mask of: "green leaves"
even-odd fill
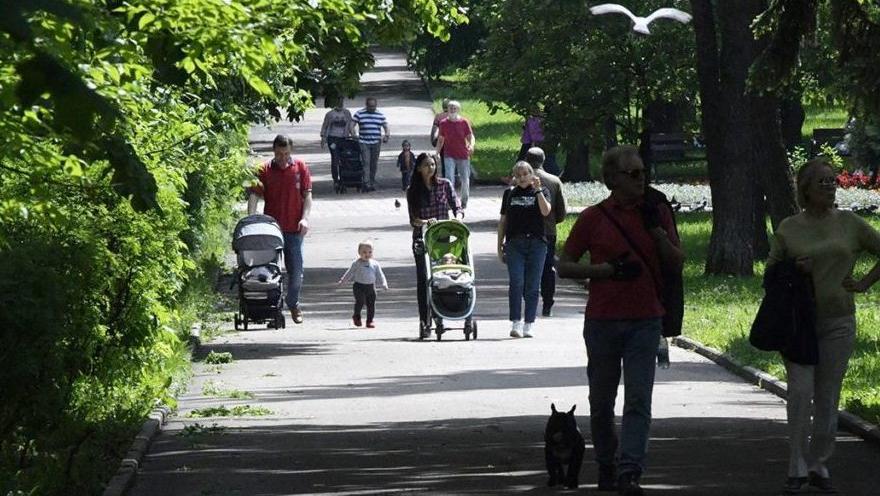
[[[579,143],[586,137],[599,141],[604,139],[606,122],[613,119],[626,140],[634,140],[641,128],[641,111],[650,102],[657,100],[687,102],[695,100],[696,84],[693,38],[688,31],[689,27],[674,23],[658,24],[649,37],[634,37],[627,21],[609,16],[591,16],[582,1],[511,0],[506,2],[478,2],[475,16],[486,22],[488,32],[481,51],[475,55],[469,76],[479,93],[489,101],[502,104],[524,116],[543,106],[547,128],[564,142],[570,140]],[[645,11],[664,6],[670,2],[641,2],[640,9]]]
[[[155,179],[148,171],[146,166],[137,156],[130,144],[120,137],[109,137],[101,143],[107,153],[109,161],[114,171],[111,184],[115,192],[123,197],[129,198],[136,211],[143,211],[160,208],[156,199],[157,187]]]
[[[327,87],[348,93],[356,90],[360,73],[372,62],[368,47],[377,40],[403,40],[419,26],[452,16],[450,0],[404,0],[386,3],[370,0],[0,0],[0,224],[0,309],[0,392],[0,487],[44,494],[92,494],[113,463],[94,464],[126,449],[116,444],[159,397],[170,401],[170,369],[181,366],[181,341],[168,330],[189,331],[178,307],[195,279],[227,249],[232,205],[252,171],[247,170],[248,125],[269,118],[269,112],[287,107],[290,117],[300,116]],[[208,291],[215,282],[204,277]]]
[[[148,26],[154,21],[156,20],[156,16],[150,12],[146,12],[139,18],[138,23],[138,30],[144,30]]]

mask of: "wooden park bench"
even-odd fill
[[[811,157],[821,154],[822,145],[826,145],[835,148],[839,143],[844,142],[847,132],[844,128],[817,128],[813,130],[811,142],[810,153]],[[849,155],[849,153],[842,153],[838,150],[839,154],[843,156]]]
[[[652,133],[649,138],[650,142],[651,159],[653,163],[681,161],[686,159],[687,139],[685,133]]]

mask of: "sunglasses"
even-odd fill
[[[644,169],[632,169],[630,170],[622,170],[616,171],[620,174],[625,175],[633,179],[638,179],[644,176]]]

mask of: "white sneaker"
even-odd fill
[[[521,337],[521,333],[523,326],[523,325],[522,321],[512,321],[512,325],[510,333],[511,338],[512,337],[517,338]]]
[[[532,332],[533,324],[534,323],[528,323],[528,322],[524,324],[523,329],[523,337],[528,338],[532,338],[533,336]]]

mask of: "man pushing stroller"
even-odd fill
[[[299,297],[302,286],[303,274],[303,261],[302,250],[303,240],[309,229],[309,218],[312,202],[312,184],[310,170],[302,160],[293,158],[291,154],[292,142],[287,136],[277,135],[273,142],[274,158],[264,163],[258,171],[259,183],[249,189],[254,193],[264,198],[264,213],[274,218],[280,226],[284,236],[284,261],[288,275],[288,283],[286,300],[293,322],[299,324],[303,322],[303,313],[299,304]],[[248,202],[248,213],[253,214],[256,210],[256,202]]]

